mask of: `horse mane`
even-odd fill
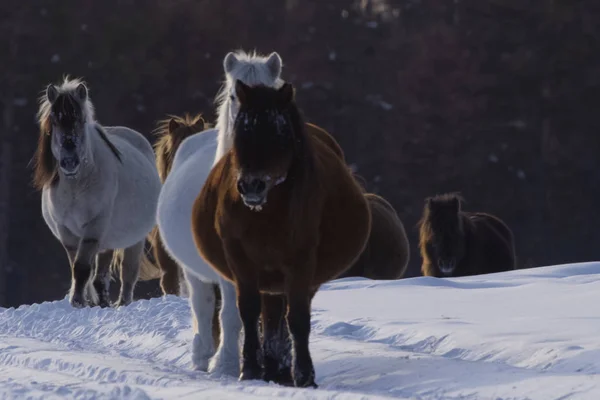
[[[175,156],[176,152],[185,138],[209,128],[209,124],[204,119],[201,113],[192,116],[187,113],[183,116],[169,115],[164,119],[157,122],[157,127],[153,132],[158,138],[154,145],[156,156],[156,163],[160,178],[163,183],[170,172]],[[172,119],[180,126],[174,132],[170,132],[169,126]],[[202,122],[202,128],[198,130],[197,125]]]
[[[118,161],[122,163],[121,153],[116,147],[109,139],[105,130],[100,124],[96,123],[95,122],[94,126],[96,130],[99,134],[101,138],[109,148],[118,160]]]
[[[461,194],[457,192],[452,192],[425,198],[425,204],[422,216],[417,225],[419,229],[419,242],[421,247],[425,246],[425,243],[432,239],[435,233],[433,225],[437,225],[433,222],[440,219],[440,214],[432,211],[432,207],[436,207],[439,209],[446,208],[452,203],[457,201],[459,205],[459,217],[461,212],[461,204],[465,201]]]
[[[284,81],[278,76],[274,79],[267,67],[267,61],[271,55],[266,56],[258,54],[256,51],[248,52],[239,49],[233,52],[238,61],[231,71],[225,73],[225,78],[215,98],[215,104],[217,108],[217,123],[215,127],[219,132],[223,132],[227,131],[229,120],[228,109],[231,101],[230,94],[235,85],[236,80],[240,80],[249,86],[255,86],[262,85],[276,88],[277,89],[283,85]]]

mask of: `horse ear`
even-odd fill
[[[230,74],[239,61],[237,57],[234,52],[229,52],[225,57],[223,63],[224,71],[228,74]]]
[[[235,89],[236,96],[240,104],[244,104],[246,101],[248,96],[248,92],[250,89],[250,87],[242,82],[240,79],[236,80]]]
[[[292,84],[287,82],[278,90],[279,98],[280,102],[281,100],[282,105],[287,105],[293,101],[295,96],[295,90]]]
[[[81,83],[77,86],[76,91],[76,93],[79,99],[83,101],[87,100],[88,96],[88,90],[85,84]]]
[[[178,122],[173,118],[172,117],[169,121],[168,126],[168,132],[169,134],[173,134],[176,129],[180,126]]]
[[[195,131],[196,132],[200,132],[204,130],[205,130],[205,122],[203,118],[199,118],[193,126]]]
[[[269,56],[266,62],[266,65],[271,76],[273,80],[274,80],[280,77],[282,69],[282,60],[280,56],[277,52],[272,52]]]
[[[55,85],[51,84],[47,86],[46,92],[46,96],[50,104],[54,104],[59,94],[58,95],[58,91]]]

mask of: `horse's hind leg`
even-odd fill
[[[179,266],[169,255],[164,247],[160,234],[157,232],[153,248],[154,256],[162,271],[162,276],[160,280],[160,284],[163,294],[179,295]]]
[[[280,295],[272,295],[262,294],[262,326],[263,338],[264,370],[264,380],[268,382],[272,381],[278,384],[289,386],[294,384],[291,373],[291,344],[289,338],[289,333],[285,316],[287,306],[285,297]]]
[[[101,307],[110,307],[110,296],[109,292],[110,280],[110,268],[114,252],[111,250],[107,250],[106,252],[100,253],[96,256],[96,271],[93,284],[98,297],[97,305]]]
[[[210,359],[214,353],[214,346],[212,330],[213,316],[215,305],[215,295],[212,283],[206,283],[197,278],[195,275],[184,270],[186,280],[188,284],[190,295],[189,300],[192,313],[194,339],[193,337],[192,360],[195,369],[203,371],[207,371]]]
[[[133,292],[138,279],[138,278],[145,242],[141,241],[136,244],[125,249],[123,259],[120,268],[120,272],[121,288],[119,298],[114,305],[117,307],[129,305],[133,300]]]
[[[221,294],[221,308],[219,317],[220,321],[220,342],[216,352],[209,365],[209,372],[213,374],[220,375],[239,376],[240,370],[240,357],[239,338],[241,331],[241,321],[237,305],[237,298],[235,286],[230,282],[220,278],[219,283]]]

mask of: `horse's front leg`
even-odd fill
[[[262,328],[263,344],[264,366],[264,380],[287,386],[293,386],[294,384],[291,373],[291,346],[288,328],[285,315],[287,309],[286,296],[262,294]]]
[[[96,269],[93,284],[99,299],[97,303],[100,307],[110,307],[110,296],[109,292],[110,284],[110,266],[112,261],[114,250],[109,250],[102,253],[97,254],[96,259]]]
[[[312,387],[316,388],[314,367],[309,349],[309,338],[311,326],[311,304],[314,293],[312,286],[312,280],[316,266],[316,255],[314,250],[303,253],[298,257],[299,263],[287,271],[285,279],[285,292],[288,303],[286,318],[292,342],[293,353],[292,372],[295,387]]]
[[[239,376],[240,372],[240,359],[239,338],[242,326],[240,316],[237,305],[236,290],[235,286],[223,278],[219,278],[222,303],[220,313],[220,342],[217,350],[209,365],[209,372],[218,375],[224,375]]]
[[[244,331],[244,340],[242,352],[242,356],[240,380],[246,380],[261,379],[263,374],[259,359],[259,352],[261,351],[258,330],[258,323],[261,311],[261,298],[258,286],[258,271],[250,260],[246,256],[239,240],[225,240],[224,245],[225,253],[228,265],[234,275],[237,292],[237,303]]]
[[[99,239],[96,237],[85,237],[80,240],[76,256],[75,257],[72,268],[72,285],[70,295],[71,306],[79,308],[89,305],[87,300],[85,294],[92,272],[92,264],[98,251],[99,243]],[[95,292],[90,294],[93,302]],[[93,286],[91,286],[88,290],[93,291]]]

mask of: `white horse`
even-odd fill
[[[283,83],[280,77],[282,65],[281,57],[275,52],[266,57],[239,51],[227,54],[223,62],[226,81],[215,99],[218,105],[218,121],[215,129],[209,129],[191,136],[184,140],[175,154],[173,165],[160,193],[157,214],[158,227],[166,249],[182,267],[189,287],[194,336],[192,348],[192,360],[195,368],[212,373],[239,376],[239,338],[241,323],[236,302],[235,287],[215,272],[200,255],[195,245],[191,231],[192,207],[212,167],[232,146],[231,128],[239,108],[235,95],[235,83],[238,79],[251,86],[264,85],[279,88]],[[220,313],[220,343],[215,354],[212,332],[212,318],[215,305],[215,297],[213,286],[217,282],[220,288],[222,297],[222,305]]]
[[[127,305],[132,301],[133,290],[140,274],[140,263],[148,280],[159,276],[150,274],[144,269],[156,269],[148,261],[144,253],[145,239],[155,224],[155,215],[161,184],[155,163],[152,146],[140,133],[124,127],[103,127],[96,121],[86,85],[78,79],[71,80],[67,77],[61,85],[49,85],[40,100],[39,117],[40,133],[35,159],[35,187],[42,191],[42,215],[47,225],[66,250],[71,265],[72,281],[70,292],[70,302],[75,308],[90,305],[109,306],[110,263],[120,263],[121,291],[116,306]],[[96,263],[95,277],[91,279],[94,259]]]

